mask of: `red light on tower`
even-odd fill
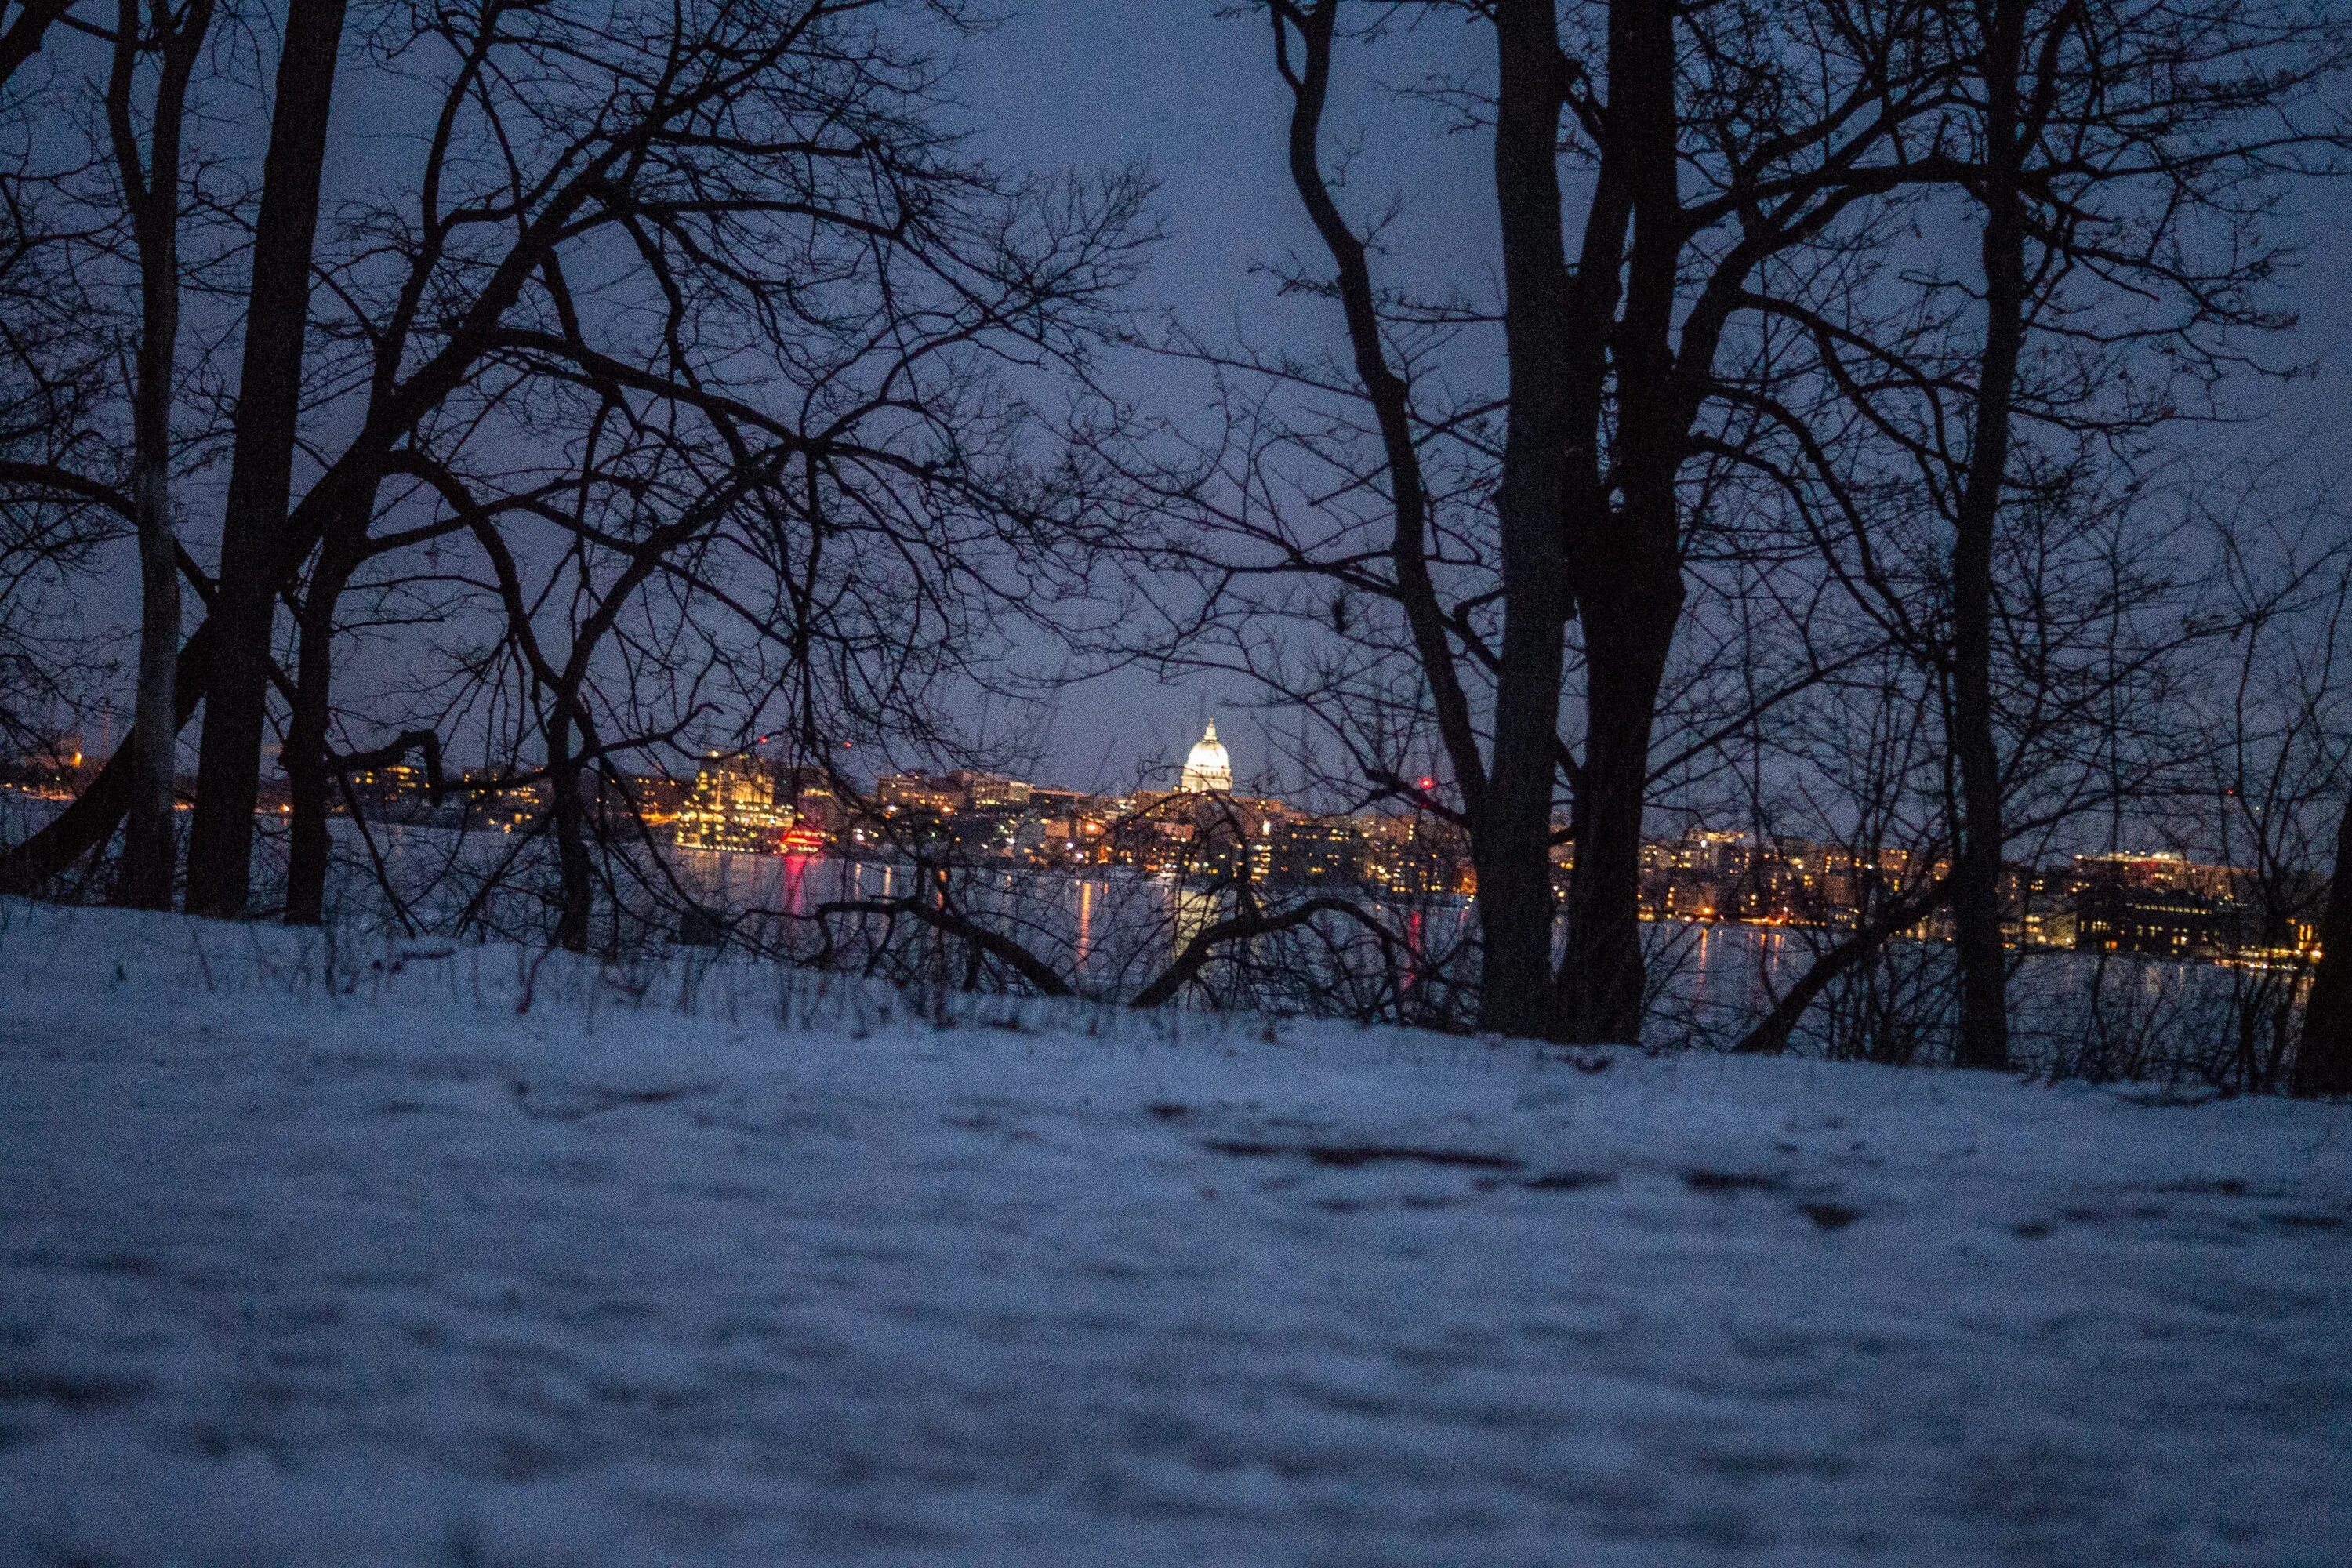
[[[1428,776],[1423,776],[1418,780],[1418,787],[1423,792],[1427,792],[1434,788],[1434,778]]]

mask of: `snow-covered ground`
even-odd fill
[[[2121,1092],[1813,1063],[1564,1052],[1339,1027],[980,1002],[947,1028],[861,988],[732,967],[612,973],[481,948],[329,953],[282,932],[5,903],[0,919],[0,1562],[35,1563],[2305,1563],[2352,1559],[2352,1109],[2272,1102],[2157,1105]]]

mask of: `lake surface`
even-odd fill
[[[2274,1067],[2301,976],[2131,956],[2038,952],[2016,954],[2011,991],[2015,1047],[2028,1063],[2098,1077],[2165,1077],[2259,1084]],[[932,969],[880,962],[885,948],[904,959],[914,927],[873,910],[917,891],[920,872],[908,862],[643,849],[601,861],[597,947],[617,953],[685,936],[679,915],[691,904],[714,911],[738,946],[953,986],[971,978],[957,967],[961,943],[931,937]],[[1458,1024],[1467,1017],[1475,968],[1473,900],[1444,895],[1368,902],[1390,940],[1376,942],[1350,921],[1328,918],[1285,937],[1229,945],[1189,995],[1195,1003]],[[1122,867],[1073,873],[985,863],[948,872],[949,896],[971,919],[1013,940],[1089,996],[1125,1001],[1161,972],[1196,932],[1234,912],[1229,897]],[[547,847],[526,836],[338,820],[338,860],[329,900],[334,926],[349,939],[410,931],[543,941],[551,922]],[[1657,922],[1645,925],[1651,1000],[1646,1035],[1651,1043],[1733,1043],[1799,977],[1836,933],[1792,929]],[[1809,1012],[1793,1044],[1806,1052],[1895,1061],[1938,1058],[1948,1047],[1954,1007],[1951,950],[1944,943],[1897,942],[1826,994]],[[265,818],[257,861],[257,902],[281,898],[284,833]],[[58,805],[12,794],[0,798],[0,833],[29,833]]]

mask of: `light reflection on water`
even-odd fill
[[[957,897],[971,912],[1009,931],[1047,961],[1106,995],[1136,983],[1233,907],[1222,895],[1164,877],[1107,867],[1084,874],[982,867],[955,872]],[[1643,926],[1654,1016],[1663,1030],[1742,1028],[1769,1007],[1835,934],[1774,928],[1653,922]],[[2020,956],[2011,990],[2020,1034],[2076,1030],[2087,1006],[2199,1010],[2227,995],[2242,971],[2161,960],[2042,952]],[[814,856],[772,857],[676,850],[667,858],[681,886],[722,913],[761,912],[802,930],[823,904],[901,898],[913,889],[915,869],[907,864]],[[367,835],[421,929],[450,930],[470,908],[484,878],[503,862],[532,852],[518,836],[370,823]],[[357,824],[339,817],[332,826],[341,849],[329,903],[353,930],[368,930],[392,921]],[[1419,951],[1447,951],[1465,935],[1473,915],[1470,900],[1439,899],[1392,907],[1393,929]],[[1937,1012],[1950,951],[1939,943],[1889,943],[1890,969],[1908,969],[1916,1006]],[[546,900],[526,875],[487,902],[488,929],[526,939],[540,922]],[[282,887],[283,828],[265,817],[257,858],[257,900],[265,909]],[[58,804],[11,793],[0,804],[0,837],[21,838],[58,810]]]

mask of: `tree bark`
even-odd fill
[[[1586,637],[1586,746],[1574,816],[1576,856],[1570,876],[1566,942],[1557,983],[1563,1038],[1580,1043],[1637,1042],[1645,1002],[1646,965],[1641,944],[1639,878],[1651,739],[1668,652],[1684,595],[1678,572],[1669,571],[1662,589],[1595,597],[1583,610]]]
[[[1559,123],[1567,81],[1551,0],[1502,0],[1494,12],[1499,75],[1493,158],[1502,247],[1508,408],[1496,509],[1504,619],[1487,787],[1471,819],[1482,963],[1479,1025],[1505,1034],[1549,1038],[1559,1031],[1553,1000],[1552,937],[1557,910],[1549,858],[1566,624],[1570,607],[1563,551],[1572,447],[1581,436],[1564,354],[1573,320],[1558,173]]]
[[[557,849],[559,872],[557,921],[553,944],[572,952],[586,951],[593,902],[593,864],[586,842],[582,789],[583,767],[573,746],[571,716],[577,689],[555,694],[555,710],[547,726],[549,821]]]
[[[193,0],[175,22],[160,5],[153,44],[143,41],[137,0],[121,0],[105,110],[118,176],[131,223],[140,276],[142,314],[131,389],[132,456],[131,490],[141,572],[142,608],[129,780],[125,791],[125,845],[115,900],[132,908],[166,909],[171,906],[176,861],[175,793],[176,680],[181,620],[179,548],[171,513],[171,443],[180,300],[177,245],[182,143],[188,84],[211,18],[212,0]],[[143,153],[133,119],[139,57],[152,46],[162,59]]]
[[[258,212],[224,525],[219,596],[212,614],[225,627],[220,658],[200,741],[197,787],[189,846],[188,907],[192,911],[235,917],[247,910],[278,577],[292,477],[313,252],[327,127],[346,0],[293,0],[287,19]]]
[[[1690,416],[1673,344],[1687,226],[1679,192],[1675,7],[1622,0],[1609,10],[1609,93],[1601,178],[1615,234],[1604,253],[1587,244],[1577,278],[1590,289],[1624,266],[1623,311],[1609,332],[1617,377],[1616,427],[1611,473],[1622,499],[1612,510],[1603,477],[1596,470],[1567,531],[1567,570],[1576,587],[1585,655],[1585,754],[1576,778],[1566,943],[1555,984],[1560,1037],[1581,1043],[1638,1040],[1647,981],[1639,922],[1639,879],[1651,742],[1664,676],[1684,604],[1676,477]],[[1597,397],[1588,416],[1597,443],[1601,418]]]
[[[1953,900],[1961,998],[1955,1065],[1998,1071],[2010,1067],[2006,991],[2007,957],[2000,920],[2000,873],[2005,839],[2003,791],[1991,690],[1993,622],[1992,563],[2011,444],[2016,380],[2025,329],[2026,232],[2021,200],[2021,122],[2019,78],[2023,66],[2024,9],[2018,0],[2001,0],[1991,12],[1979,75],[1986,93],[1980,258],[1984,277],[1985,325],[1969,465],[1957,507],[1950,563],[1953,601],[1953,756],[1960,784]]]
[[[2322,953],[2305,1004],[2292,1087],[2294,1094],[2305,1097],[2352,1095],[2352,800],[2347,800],[2337,835],[2333,868],[2319,931]]]
[[[336,605],[356,563],[354,556],[331,541],[310,579],[300,618],[297,679],[282,758],[289,792],[289,851],[285,920],[288,924],[316,925],[323,917],[326,881],[331,859],[329,727],[331,711],[332,647]]]
[[[162,419],[151,418],[145,406],[151,402],[142,386],[137,426],[134,488],[142,599],[133,726],[127,742],[131,754],[126,801],[123,857],[115,898],[128,907],[161,910],[171,907],[177,856],[175,812],[176,724],[164,721],[176,708],[175,684],[181,608],[175,539],[170,520],[168,455],[155,449],[168,440],[152,433],[156,424],[168,427],[168,383]],[[142,383],[150,355],[142,348]]]

